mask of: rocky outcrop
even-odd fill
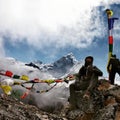
[[[30,66],[35,68],[40,69],[38,66],[31,62],[29,64],[25,64],[26,66]]]
[[[77,108],[72,110],[72,108],[68,111],[66,115],[69,120],[120,120],[120,86],[116,85],[111,85],[108,81],[104,80],[100,80],[97,87],[96,88],[93,92],[90,97],[90,99],[87,99],[83,98],[84,92],[82,91],[76,91],[76,96]]]
[[[89,99],[83,98],[84,92],[85,91],[76,91],[76,100],[77,108],[75,108],[73,109],[69,103],[69,102],[60,109],[59,110],[54,112],[54,113],[43,111],[36,107],[32,105],[25,104],[18,100],[14,98],[11,97],[13,96],[8,96],[8,97],[4,99],[0,97],[0,120],[43,120],[120,120],[120,86],[118,85],[112,85],[106,80],[99,80],[98,84],[95,89],[92,93]]]

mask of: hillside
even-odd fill
[[[43,120],[120,120],[120,86],[116,85],[111,85],[105,80],[100,80],[97,87],[96,88],[93,92],[90,98],[91,99],[83,99],[82,94],[84,94],[80,91],[77,92],[77,100],[78,108],[74,109],[72,109],[69,103],[69,102],[60,107],[60,103],[56,105],[59,106],[59,110],[58,107],[54,112],[53,110],[46,107],[46,111],[34,106],[35,105],[30,105],[26,103],[22,103],[22,102],[16,99],[11,96],[8,96],[8,97],[4,99],[0,97],[0,120]],[[49,109],[49,113],[48,111]]]

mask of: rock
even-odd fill
[[[96,112],[93,118],[93,120],[115,120],[115,106],[110,105],[110,106],[105,107],[97,111]]]
[[[119,106],[116,111],[115,116],[115,120],[120,120],[120,106]]]
[[[17,100],[12,98],[13,97],[8,96],[7,99],[2,99],[0,96],[0,120],[64,120],[62,117],[57,115],[45,112],[36,107],[35,106],[22,103]],[[67,118],[65,119],[66,120],[67,120]]]
[[[84,99],[84,97],[83,97],[85,93],[84,91],[75,91],[75,96],[77,108],[73,110],[69,110],[66,115],[68,119],[73,120],[120,120],[120,86],[116,85],[112,85],[106,80],[99,80],[98,84],[94,90],[91,94],[90,99]]]

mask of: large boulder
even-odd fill
[[[76,105],[77,107],[73,109],[73,108],[69,107],[71,108],[67,111],[66,115],[69,120],[120,120],[120,86],[116,85],[112,85],[106,80],[99,80],[98,84],[94,90],[91,94],[90,98],[88,99],[86,99],[82,96],[84,95],[84,91],[75,91],[75,95]]]

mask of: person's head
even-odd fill
[[[85,66],[92,65],[93,64],[93,60],[94,60],[92,56],[87,56],[85,59]]]
[[[116,58],[116,55],[114,54],[111,56],[114,58]]]

